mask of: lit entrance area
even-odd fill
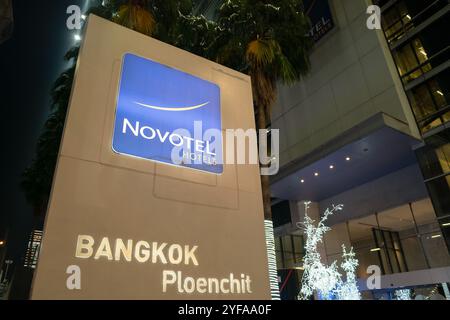
[[[301,226],[304,216],[304,201],[312,201],[307,214],[317,222],[325,210],[333,205],[344,204],[343,210],[330,217],[326,224],[332,229],[325,234],[319,249],[322,262],[329,264],[336,260],[338,265],[342,262],[342,245],[353,248],[359,263],[357,270],[358,284],[363,299],[394,299],[399,290],[408,289],[413,299],[444,299],[449,296],[447,284],[450,280],[450,256],[443,233],[450,225],[438,221],[414,153],[418,141],[414,138],[388,126],[382,126],[358,138],[348,140],[347,144],[339,146],[342,137],[321,150],[323,156],[307,165],[307,158],[291,165],[272,181],[273,211],[276,240],[277,264],[279,270],[280,290],[283,299],[297,299],[302,280],[305,236]],[[376,288],[366,285],[373,272],[374,265],[380,274],[379,284]],[[309,154],[308,159],[315,157]]]

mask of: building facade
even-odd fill
[[[310,75],[294,87],[282,87],[272,117],[272,128],[280,129],[281,143],[281,171],[272,181],[274,218],[278,237],[277,248],[283,298],[295,298],[297,288],[289,282],[298,283],[302,273],[303,237],[299,224],[304,216],[304,200],[313,201],[309,214],[319,219],[321,213],[332,204],[344,204],[344,211],[329,220],[332,229],[325,237],[322,252],[326,262],[341,261],[341,244],[354,247],[359,263],[358,274],[365,299],[391,298],[396,288],[413,288],[415,296],[426,298],[439,292],[443,297],[449,277],[449,181],[448,86],[448,39],[441,38],[448,21],[448,1],[379,1],[383,30],[369,30],[366,26],[368,1],[348,1],[328,1],[332,14],[333,28],[317,42],[311,56],[312,70]],[[368,291],[365,281],[368,277],[367,268],[372,265],[379,266],[382,274],[381,289]]]
[[[305,238],[301,226],[305,212],[305,201],[311,201],[308,215],[318,220],[325,209],[333,204],[344,204],[343,212],[331,217],[328,222],[332,229],[326,235],[320,250],[325,263],[341,262],[341,245],[352,246],[359,261],[358,275],[360,288],[367,299],[392,299],[396,289],[409,288],[417,299],[449,296],[447,283],[450,279],[450,193],[450,160],[449,53],[449,38],[444,36],[450,22],[448,1],[395,0],[385,1],[354,0],[314,1],[305,0],[304,8],[311,21],[311,37],[316,41],[311,56],[311,72],[302,82],[290,87],[280,86],[276,105],[273,110],[271,128],[280,130],[280,173],[271,179],[272,202],[281,295],[285,299],[297,299],[302,275]],[[367,10],[370,5],[378,5],[381,10],[381,30],[370,30],[366,23],[369,16]],[[370,275],[367,271],[369,266],[378,266],[381,273],[381,287],[375,290],[367,288],[366,280]],[[214,11],[222,1],[199,1],[198,12],[214,19]]]
[[[382,26],[399,74],[424,142],[415,150],[421,167],[422,173],[440,225],[445,227],[450,221],[450,161],[450,127],[449,123],[450,117],[449,93],[450,77],[450,40],[443,35],[450,26],[450,5],[448,1],[378,1],[382,9]],[[444,227],[442,231],[448,245],[450,245],[450,229]]]
[[[398,288],[410,288],[417,299],[447,296],[450,279],[450,193],[450,144],[449,72],[449,38],[444,36],[449,24],[448,13],[450,6],[448,1],[395,0],[377,1],[364,0],[318,1],[304,0],[304,8],[311,21],[311,37],[316,41],[311,56],[311,73],[302,81],[290,87],[280,85],[277,102],[273,109],[271,128],[280,130],[280,172],[271,179],[272,202],[281,295],[285,299],[297,299],[302,275],[305,238],[301,225],[305,212],[305,201],[311,201],[308,214],[318,221],[325,209],[334,204],[344,204],[344,211],[329,218],[328,224],[333,229],[326,234],[320,250],[324,263],[341,262],[341,245],[352,246],[359,261],[359,285],[365,299],[391,299]],[[381,10],[381,30],[370,30],[366,23],[369,16],[367,10],[370,5],[378,5]],[[368,266],[378,266],[381,273],[381,287],[375,290],[367,288]],[[198,11],[211,18],[222,1],[199,1]]]
[[[35,269],[37,264],[38,259],[41,246],[42,238],[43,233],[42,230],[33,230],[30,235],[28,244],[24,260],[24,267],[28,268]]]

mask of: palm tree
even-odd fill
[[[117,12],[113,16],[113,21],[119,24],[136,31],[150,36],[154,33],[156,23],[153,15],[148,9],[149,0],[129,0],[128,2],[120,6]]]
[[[251,77],[257,129],[266,129],[271,123],[271,111],[276,99],[278,83],[291,84],[299,80],[309,71],[309,52],[313,43],[307,34],[310,28],[310,21],[304,13],[302,0],[226,0],[217,12],[217,22],[212,22],[204,17],[184,16],[181,22],[188,29],[198,32],[183,32],[178,39],[176,45],[247,74]],[[272,220],[270,188],[268,176],[261,176],[264,206],[264,215],[266,220]],[[260,147],[267,148],[267,141],[259,141]]]
[[[35,216],[41,216],[45,214],[50,192],[61,138],[63,130],[66,113],[72,86],[72,82],[75,70],[74,58],[78,56],[79,47],[73,47],[64,57],[66,61],[72,61],[72,65],[57,78],[52,88],[51,95],[51,113],[46,121],[42,132],[38,140],[35,157],[29,167],[23,172],[21,185],[27,200],[33,207]]]
[[[119,24],[131,29],[149,36],[152,36],[162,41],[171,43],[176,34],[180,30],[177,26],[180,14],[187,14],[191,12],[192,8],[192,0],[124,0],[110,0],[106,5],[113,12],[111,20]]]
[[[215,56],[218,62],[245,73],[251,77],[253,96],[257,129],[264,130],[271,124],[271,115],[272,107],[276,100],[278,82],[290,84],[300,80],[309,71],[309,51],[313,43],[307,35],[310,26],[309,19],[304,15],[302,0],[273,0],[269,1],[253,0],[228,0],[219,8],[215,40],[210,47],[206,49],[206,54]],[[261,182],[265,223],[266,245],[269,270],[269,279],[272,299],[280,299],[279,293],[272,219],[270,183],[268,175],[261,175]],[[259,139],[259,147],[267,151],[267,139]]]
[[[254,104],[257,129],[267,129],[271,122],[271,111],[276,99],[278,83],[290,84],[299,80],[309,71],[309,52],[313,43],[307,35],[310,28],[310,22],[304,13],[302,0],[226,0],[219,9],[217,13],[217,22],[213,22],[202,16],[183,16],[179,23],[187,30],[192,30],[180,34],[176,42],[178,46],[247,74],[251,77]],[[269,175],[261,175],[261,181],[263,200],[267,253],[271,294],[273,299],[279,299],[278,282],[272,220],[271,199]],[[259,144],[260,148],[267,150],[267,141],[260,139]]]

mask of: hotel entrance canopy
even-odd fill
[[[278,175],[274,176],[271,182],[272,196],[276,198],[301,201],[306,200],[318,202],[396,171],[415,164],[416,160],[413,147],[421,143],[418,139],[408,134],[408,128],[406,124],[383,113],[379,113],[368,119],[301,158],[291,162],[282,167]]]

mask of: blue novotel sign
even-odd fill
[[[223,173],[222,152],[220,88],[215,84],[151,60],[128,53],[124,55],[116,110],[112,147],[116,153],[169,164],[191,168],[212,173],[218,174]]]

